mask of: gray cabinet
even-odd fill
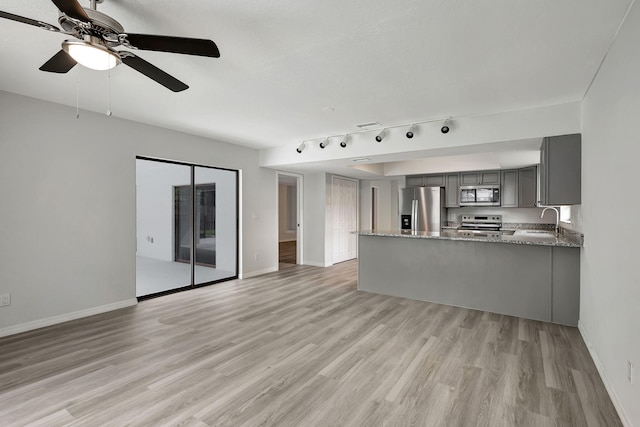
[[[518,183],[518,176],[519,178],[518,170],[503,170],[501,173],[501,207],[518,207],[519,190]]]
[[[541,148],[540,175],[540,205],[573,205],[581,203],[581,134],[576,134],[550,137],[544,138]]]
[[[460,194],[459,190],[460,174],[456,173],[450,174],[445,174],[445,194],[446,200],[445,205],[447,208],[452,207],[460,207],[460,202],[459,198]]]
[[[500,184],[501,176],[500,171],[478,171],[476,172],[464,172],[460,173],[460,185],[468,185],[491,184]]]
[[[405,185],[406,183],[406,187],[414,187],[423,186],[423,176],[421,175],[411,175],[413,176],[408,176],[407,175]]]
[[[445,181],[444,174],[436,174],[434,175],[425,175],[424,178],[424,186],[439,186],[441,187],[445,186]]]
[[[530,166],[532,167],[523,168],[518,170],[518,207],[537,207],[537,166]]]
[[[501,175],[500,171],[483,171],[485,172],[480,172],[480,180],[479,184],[500,184],[501,176]]]
[[[406,177],[406,187],[432,186],[445,187],[445,178],[444,174],[430,174],[428,175],[410,175]]]

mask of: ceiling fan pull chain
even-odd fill
[[[110,109],[110,79],[111,81],[110,68],[108,71],[108,106],[106,114],[108,117],[112,116],[112,113]]]
[[[76,118],[78,118],[80,117],[79,112],[79,73],[80,72],[76,73]]]

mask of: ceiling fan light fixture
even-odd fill
[[[63,50],[73,58],[78,63],[88,68],[95,70],[109,70],[120,64],[121,60],[118,54],[114,51],[101,45],[79,40],[65,40],[62,44]]]

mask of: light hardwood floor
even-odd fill
[[[538,426],[620,426],[620,422],[577,329],[501,315],[356,291],[356,262],[347,262],[328,268],[300,266],[242,281],[233,281],[142,302],[137,306],[0,339],[0,425],[156,426],[165,425],[202,426]]]

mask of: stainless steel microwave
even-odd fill
[[[500,197],[500,185],[473,185],[469,186],[459,186],[460,196],[460,206],[500,206],[501,202]]]

